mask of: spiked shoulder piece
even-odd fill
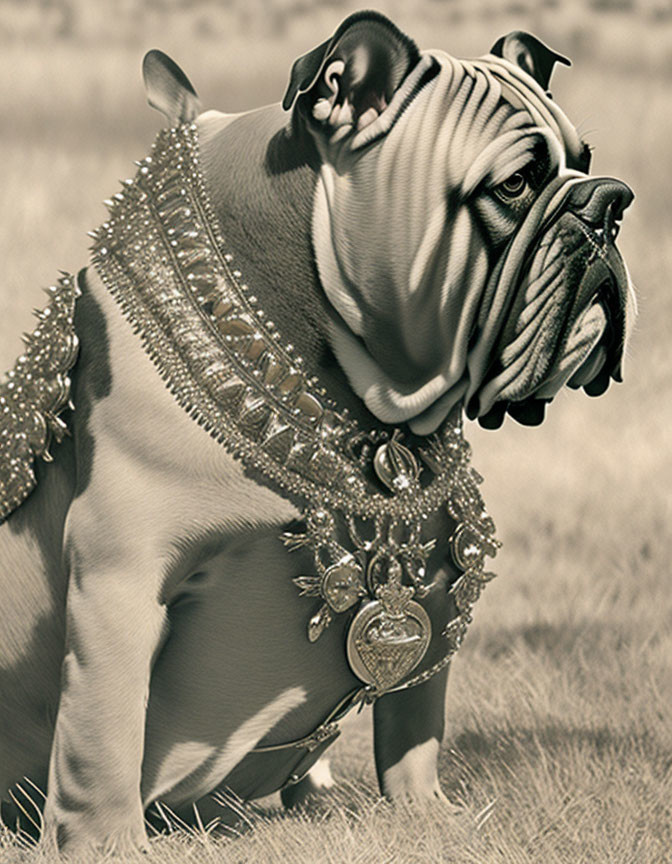
[[[57,284],[47,289],[49,303],[43,310],[34,310],[39,322],[32,334],[24,334],[25,349],[13,368],[0,381],[0,523],[27,498],[36,485],[34,461],[38,456],[48,463],[53,460],[49,449],[52,439],[59,442],[67,432],[66,424],[60,416],[65,409],[71,407],[69,373],[77,360],[78,344],[74,323],[75,300],[79,293],[74,277],[64,273]]]

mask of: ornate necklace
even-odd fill
[[[316,598],[318,605],[307,626],[307,639],[316,641],[336,615],[351,615],[345,646],[348,661],[366,699],[423,682],[447,665],[462,641],[481,590],[494,575],[485,571],[485,557],[494,555],[499,544],[478,488],[481,477],[469,466],[470,449],[462,434],[460,409],[435,436],[413,451],[402,443],[400,431],[365,433],[345,412],[341,412],[265,314],[228,253],[200,171],[196,125],[187,125],[159,133],[151,155],[140,162],[138,171],[107,204],[111,216],[93,236],[93,263],[135,330],[174,397],[204,429],[238,459],[300,505],[306,529],[282,536],[289,549],[311,549],[316,572],[294,579],[301,594]],[[437,586],[426,581],[426,562],[437,541],[426,525],[441,510],[458,524],[450,539],[452,555],[462,574],[449,588],[458,612],[443,630],[445,653],[435,665],[421,669],[433,633],[430,618],[419,601]],[[74,360],[76,346],[69,298],[64,293],[70,282],[53,299],[70,310],[69,324],[49,334],[53,346],[62,342],[65,357],[54,373],[63,376]],[[33,457],[47,451],[40,445],[23,449],[22,470],[31,469]],[[29,421],[0,426],[0,434],[19,435]],[[51,423],[49,411],[41,402],[29,414]],[[6,384],[0,392],[0,409],[13,397]],[[0,517],[14,507],[5,492]],[[0,478],[7,482],[7,461],[0,461]],[[68,398],[61,392],[54,403],[60,411]],[[20,360],[12,377],[26,379]],[[310,739],[332,724],[330,717]]]
[[[308,547],[312,551],[316,573],[295,579],[301,593],[319,599],[319,607],[308,623],[308,640],[316,641],[334,617],[357,608],[348,629],[346,653],[353,672],[373,696],[419,682],[445,664],[459,646],[471,617],[471,608],[491,574],[484,572],[485,555],[495,555],[494,525],[484,508],[459,420],[454,417],[416,455],[401,443],[398,432],[388,438],[364,433],[328,396],[264,313],[228,252],[204,183],[200,166],[196,125],[187,125],[160,133],[151,155],[139,164],[139,171],[108,204],[111,217],[94,236],[94,265],[136,330],[173,395],[209,433],[245,463],[300,503],[306,530],[284,535],[288,548]],[[431,639],[431,621],[419,601],[432,587],[425,583],[426,560],[437,539],[425,534],[427,519],[443,507],[458,524],[451,540],[453,557],[464,574],[450,587],[459,613],[445,629],[446,653],[436,668],[408,677],[421,663]]]

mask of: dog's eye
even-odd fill
[[[494,190],[495,194],[501,199],[506,202],[520,197],[527,190],[528,184],[525,175],[521,172],[516,172],[500,184]]]

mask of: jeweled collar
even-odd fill
[[[438,668],[418,672],[431,637],[431,623],[419,600],[433,587],[425,582],[425,563],[436,541],[425,529],[429,518],[445,507],[458,525],[452,537],[453,556],[463,575],[450,586],[459,614],[445,628],[446,653],[435,667],[443,666],[458,648],[470,619],[471,606],[492,574],[484,573],[485,556],[494,554],[498,545],[477,486],[478,476],[469,466],[469,447],[462,437],[461,414],[457,411],[436,435],[411,451],[396,433],[364,431],[337,406],[263,312],[228,250],[200,170],[197,126],[187,125],[159,133],[151,155],[141,162],[137,173],[108,203],[111,218],[94,234],[93,263],[135,330],[174,397],[204,429],[247,466],[301,506],[306,528],[284,537],[289,547],[307,546],[313,551],[316,574],[295,580],[302,593],[319,598],[319,607],[307,626],[310,641],[317,639],[335,615],[356,611],[348,630],[347,653],[350,666],[373,696],[421,681]]]

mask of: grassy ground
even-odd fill
[[[669,79],[584,60],[557,74],[555,96],[595,146],[595,172],[613,173],[631,183],[638,197],[624,225],[620,242],[639,290],[641,313],[623,384],[595,402],[582,394],[562,394],[541,429],[525,429],[509,420],[498,433],[470,430],[478,466],[487,478],[484,491],[504,542],[497,568],[500,575],[480,601],[474,625],[454,665],[447,706],[448,724],[441,762],[442,784],[461,812],[395,810],[375,797],[369,715],[352,717],[334,751],[334,768],[346,785],[320,815],[285,816],[271,800],[260,810],[244,810],[245,829],[225,840],[177,833],[155,840],[146,862],[212,861],[449,862],[656,864],[672,860],[672,733],[668,716],[672,695],[672,602],[668,585],[672,516],[670,424],[672,294],[667,289],[672,260],[672,211],[668,202],[672,106]],[[32,327],[30,312],[59,268],[77,269],[86,260],[86,230],[103,221],[101,202],[147,150],[159,117],[145,107],[138,70],[143,51],[156,37],[143,29],[131,42],[11,42],[0,53],[0,187],[3,191],[0,213],[0,368],[9,366],[19,349],[19,333]],[[229,39],[226,45],[164,29],[160,44],[178,57],[204,96],[205,106],[239,109],[279,99],[293,58],[329,34],[343,11],[326,7],[281,41]],[[498,33],[483,15],[481,45],[475,44],[474,26],[432,26],[432,43],[459,52],[486,50]],[[0,834],[0,864],[41,861],[9,837]],[[402,22],[426,46],[428,22]],[[624,40],[629,22],[618,19],[615,38]]]

